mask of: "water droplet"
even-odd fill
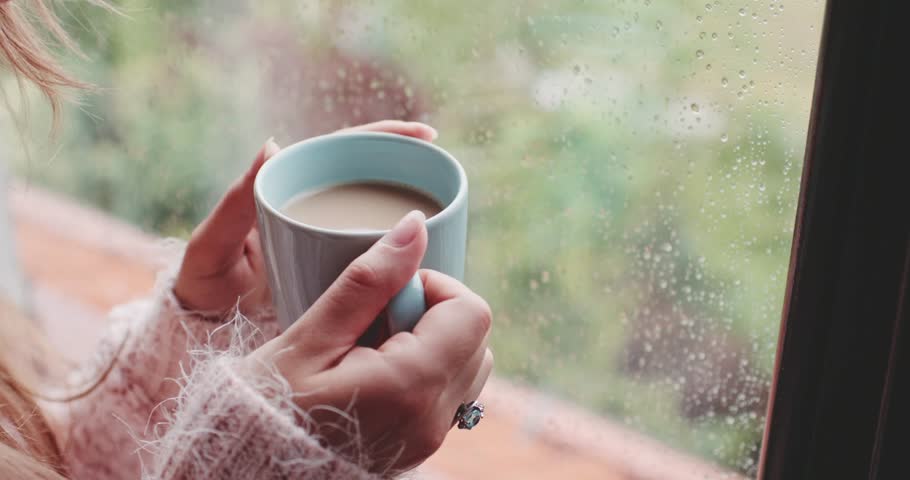
[[[746,72],[744,70],[740,70],[738,73],[739,77],[742,79],[746,78]]]
[[[692,103],[690,106],[691,110],[696,113],[698,113],[700,112],[700,108],[698,104],[696,103]]]
[[[712,64],[709,63],[708,65],[707,63],[705,69],[707,70],[711,70],[712,68]]]
[[[728,140],[728,135],[725,133],[721,135],[720,139],[722,143],[726,143]]]
[[[699,59],[701,59],[705,56],[704,51],[699,49],[699,50],[696,51],[696,57]]]
[[[726,77],[722,77],[721,81],[721,85],[724,87],[727,87],[729,82],[727,78]]]
[[[577,75],[581,73],[581,69],[580,65],[574,65],[573,68],[573,73]]]
[[[671,252],[673,248],[671,244],[667,242],[668,243],[664,243],[661,248],[666,252]]]
[[[745,8],[740,8],[738,12],[740,16],[744,16],[746,15],[746,11]]]
[[[663,26],[663,25],[662,21],[658,20],[656,23],[656,27],[658,30],[662,30]]]
[[[712,4],[708,3],[706,5],[705,3],[705,8],[708,12],[709,11],[713,8]]]
[[[701,23],[703,19],[702,16],[697,16],[696,19],[698,23]]]
[[[714,32],[711,34],[712,40],[716,40],[718,38],[718,34],[715,32]]]

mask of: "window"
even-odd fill
[[[0,145],[15,189],[50,190],[134,225],[153,235],[185,236],[271,134],[283,144],[345,126],[386,118],[428,121],[441,132],[438,142],[464,164],[472,184],[467,282],[494,307],[497,378],[490,387],[490,416],[469,436],[455,434],[427,470],[472,479],[496,467],[504,478],[551,478],[559,472],[578,478],[681,478],[725,472],[756,476],[783,302],[824,1],[685,0],[427,1],[133,1],[123,2],[124,17],[73,4],[65,17],[90,58],[73,68],[103,88],[81,107],[68,110],[62,138],[48,147],[38,128],[23,144],[4,117]],[[87,302],[77,291],[50,288],[54,301]],[[26,275],[43,272],[40,259],[22,262]],[[474,471],[459,456],[475,454],[486,460]],[[14,81],[1,77],[12,106],[17,104]]]

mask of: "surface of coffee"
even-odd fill
[[[438,202],[426,194],[405,186],[378,182],[359,182],[339,185],[300,194],[292,198],[282,209],[283,213],[295,220],[309,225],[336,230],[387,230],[394,226],[404,215],[413,210],[420,210],[429,218],[443,210]]]

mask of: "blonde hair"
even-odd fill
[[[49,45],[56,43],[70,51],[80,53],[76,45],[62,27],[57,16],[44,0],[14,0],[6,1],[0,0],[0,65],[12,70],[21,84],[26,81],[36,86],[48,100],[54,114],[55,124],[59,116],[61,105],[67,94],[75,90],[88,88],[89,85],[70,76],[51,52]]]
[[[23,378],[27,372],[35,371],[35,366],[29,369],[13,363],[31,363],[37,355],[25,360],[10,357],[23,353],[22,349],[11,350],[6,348],[11,343],[21,343],[22,336],[37,335],[33,325],[24,325],[29,320],[8,308],[0,308],[0,403],[0,478],[63,480],[60,453],[51,429],[26,385],[37,378]],[[72,52],[79,53],[77,46],[66,33],[52,7],[44,0],[0,0],[0,67],[8,69],[15,75],[21,88],[26,81],[35,85],[47,99],[53,112],[55,127],[63,103],[73,91],[88,88],[89,85],[70,76],[53,54],[51,46],[61,47]],[[90,3],[112,9],[104,0],[84,0]],[[4,336],[16,336],[14,342],[4,341]]]
[[[62,467],[58,448],[52,432],[40,412],[36,403],[9,372],[4,365],[0,362],[0,478],[46,479],[58,480],[63,478],[60,471]]]
[[[41,413],[28,385],[23,385],[22,380],[36,385],[47,376],[41,369],[53,360],[47,355],[51,350],[46,347],[36,325],[20,311],[16,305],[7,301],[0,292],[0,478],[49,479],[58,480],[62,478],[58,469],[62,468],[58,446],[51,430]]]

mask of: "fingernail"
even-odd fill
[[[413,242],[426,218],[424,214],[419,210],[415,210],[410,212],[397,223],[395,227],[380,240],[384,243],[399,248],[406,246]]]
[[[269,157],[277,153],[281,150],[280,146],[275,142],[274,137],[270,137],[265,144],[265,153],[267,157]]]
[[[428,126],[428,127],[431,131],[431,141],[435,141],[438,138],[439,134],[437,130],[435,128],[431,127]]]

